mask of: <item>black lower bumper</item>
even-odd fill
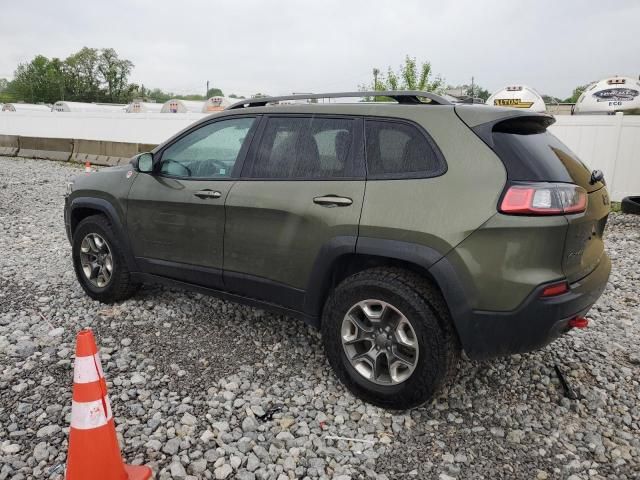
[[[474,309],[457,322],[458,331],[466,354],[472,359],[477,360],[530,351],[543,347],[570,329],[568,323],[573,317],[585,315],[601,295],[606,285],[611,269],[610,258],[604,254],[597,268],[586,277],[570,285],[570,291],[557,297],[541,298],[540,294],[546,285],[541,285],[515,310],[507,312],[479,311]]]

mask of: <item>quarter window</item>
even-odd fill
[[[190,133],[170,146],[163,153],[159,172],[174,176],[196,178],[229,178],[248,134],[256,119],[244,117],[235,119],[223,120],[208,124]]]
[[[351,176],[354,154],[354,120],[341,118],[297,117],[269,117],[267,121],[254,163],[248,176],[252,178],[335,178]]]
[[[388,121],[366,120],[366,149],[368,173],[368,177],[417,176],[436,176],[442,174],[445,169],[444,161],[426,136],[414,126],[406,123]]]

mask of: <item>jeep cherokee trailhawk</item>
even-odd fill
[[[66,198],[65,219],[78,281],[89,296],[103,302],[118,302],[132,295],[142,282],[160,282],[194,289],[301,318],[321,329],[328,360],[343,383],[362,399],[387,408],[409,408],[431,399],[455,370],[461,350],[472,360],[538,349],[584,321],[583,317],[603,291],[611,268],[604,249],[603,234],[610,206],[601,172],[592,172],[546,128],[555,121],[552,116],[513,109],[451,103],[446,99],[427,92],[357,92],[243,100],[217,114],[202,119],[148,153],[140,154],[127,164],[76,177]],[[338,103],[336,98],[365,97],[365,102]],[[284,100],[298,100],[293,104],[278,104]]]

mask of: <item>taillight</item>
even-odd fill
[[[508,188],[503,197],[500,207],[501,212],[507,214],[534,215],[557,215],[579,213],[585,211],[587,206],[587,191],[578,185],[559,183],[531,183],[513,185]]]

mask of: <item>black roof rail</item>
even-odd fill
[[[404,104],[453,105],[450,101],[439,95],[430,92],[422,91],[413,91],[371,91],[349,92],[319,93],[321,94],[300,94],[271,97],[262,97],[247,99],[243,99],[227,107],[226,110],[248,107],[261,106],[286,100],[305,100],[330,98],[369,97],[387,97],[396,101],[400,104]],[[430,99],[428,103],[420,100],[421,98]]]

